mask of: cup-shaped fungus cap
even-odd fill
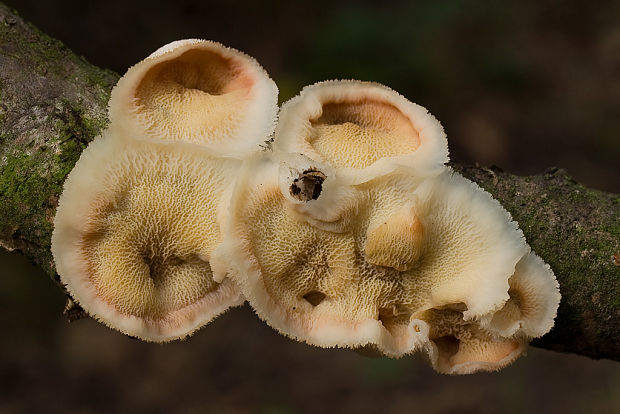
[[[316,161],[330,165],[355,184],[382,174],[388,173],[400,165],[409,167],[418,176],[432,175],[440,172],[444,163],[448,161],[448,152],[446,136],[440,123],[424,108],[411,102],[396,92],[381,84],[351,80],[321,82],[305,87],[300,94],[283,105],[274,140],[274,150],[286,153],[301,153]]]
[[[481,322],[485,329],[498,335],[506,337],[521,333],[531,337],[539,337],[549,332],[553,326],[560,300],[559,285],[550,267],[538,256],[531,251],[518,262],[514,273],[509,280],[509,298],[502,308],[496,312],[481,318]]]
[[[319,346],[375,347],[383,354],[396,357],[419,350],[428,350],[432,343],[428,336],[435,335],[434,319],[420,317],[424,312],[454,306],[461,307],[460,323],[478,326],[478,317],[499,310],[509,299],[509,278],[515,271],[515,266],[528,249],[520,230],[500,204],[476,185],[448,169],[438,176],[422,180],[412,177],[409,170],[401,170],[355,185],[355,208],[346,210],[346,225],[335,232],[299,219],[281,182],[278,163],[266,156],[247,164],[234,192],[225,242],[214,252],[219,261],[229,263],[231,276],[239,283],[244,295],[262,319],[285,335]],[[502,361],[514,359],[522,350],[521,342],[509,339],[510,353],[500,356]],[[488,356],[489,365],[474,365],[477,369],[492,369],[497,361],[496,354]],[[485,341],[489,334],[472,336],[471,343]],[[323,187],[315,202],[328,195],[329,188]],[[505,347],[481,346],[500,354]]]
[[[73,297],[90,315],[117,330],[145,340],[161,342],[185,337],[230,307],[243,302],[238,288],[229,279],[220,284],[213,280],[209,260],[213,251],[222,238],[218,221],[222,219],[223,203],[240,161],[212,157],[206,149],[183,143],[156,143],[144,141],[115,139],[109,131],[88,145],[66,180],[55,217],[52,238],[52,251],[59,275]]]
[[[427,310],[416,315],[420,319],[420,323],[427,323],[430,327],[429,337],[431,345],[426,347],[427,356],[435,369],[440,372],[450,374],[466,374],[482,370],[491,371],[500,369],[514,361],[524,350],[529,339],[539,337],[549,332],[552,327],[560,301],[559,285],[549,266],[533,252],[529,251],[517,262],[514,274],[509,278],[508,298],[501,308],[473,320],[464,317],[465,304],[456,303]]]
[[[425,344],[424,351],[431,364],[436,371],[446,374],[468,374],[480,371],[496,371],[510,364],[523,353],[527,345],[528,338],[522,335],[514,337],[501,337],[488,332],[483,329],[474,321],[467,321],[463,318],[462,307],[456,305],[430,309],[416,316],[420,318],[415,323],[423,326],[427,325],[429,330],[429,342]]]
[[[208,146],[215,154],[230,157],[242,158],[259,149],[273,131],[277,112],[277,87],[262,67],[252,58],[238,51],[211,41],[190,39],[173,42],[164,46],[139,63],[129,69],[113,90],[109,105],[109,110],[112,128],[122,131],[115,136],[132,139],[145,139],[153,141],[182,141]]]

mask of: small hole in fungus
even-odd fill
[[[326,297],[327,296],[323,293],[319,291],[310,291],[303,296],[303,298],[313,306],[315,307],[319,305]]]
[[[433,339],[441,355],[448,359],[457,354],[459,350],[460,344],[460,340],[452,335],[440,337]]]
[[[419,332],[421,331],[419,326],[418,325],[414,325],[414,330],[415,332]]]
[[[157,275],[156,268],[157,266],[155,262],[155,258],[150,254],[146,251],[143,251],[140,255],[141,258],[143,262],[148,268],[149,273],[149,277],[153,280],[155,280]]]
[[[326,177],[321,171],[310,169],[303,172],[299,177],[294,179],[289,192],[296,198],[301,201],[317,200],[322,191],[322,185]]]
[[[395,316],[392,308],[379,308],[378,315],[378,321],[380,321],[387,329],[387,325]]]
[[[409,324],[410,317],[410,313],[405,305],[398,303],[386,306],[378,309],[377,319],[391,335],[399,336],[398,328]]]

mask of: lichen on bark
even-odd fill
[[[19,251],[42,268],[57,281],[50,245],[53,218],[64,180],[87,145],[107,124],[107,103],[111,89],[118,79],[116,73],[95,67],[73,53],[58,41],[50,38],[22,20],[16,13],[0,3],[0,246]],[[533,344],[537,346],[601,358],[620,360],[620,266],[611,257],[620,253],[620,199],[619,195],[588,189],[575,182],[563,170],[553,169],[539,175],[522,177],[503,172],[498,169],[453,165],[455,169],[482,186],[503,204],[519,224],[532,248],[552,267],[560,283],[563,297],[554,329]],[[72,308],[66,312],[69,316],[80,311]]]

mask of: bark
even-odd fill
[[[46,271],[54,280],[58,280],[50,250],[50,240],[54,213],[64,180],[85,147],[107,124],[107,103],[110,91],[118,78],[117,74],[91,65],[84,59],[75,55],[58,41],[50,38],[22,20],[16,13],[0,3],[0,245],[10,250],[17,250]],[[553,268],[561,287],[562,299],[555,326],[551,332],[534,342],[535,346],[599,358],[620,359],[620,199],[618,195],[586,188],[573,180],[562,170],[553,168],[539,175],[525,177],[513,175],[494,168],[454,165],[455,169],[479,184],[499,200],[518,222],[532,248]],[[69,303],[66,315],[79,315],[79,311]]]

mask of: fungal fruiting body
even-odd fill
[[[179,141],[198,144],[209,148],[213,154],[226,157],[243,158],[252,153],[270,136],[275,125],[277,110],[277,87],[262,67],[252,58],[238,51],[210,41],[189,39],[173,42],[162,47],[141,62],[130,68],[120,80],[112,92],[109,105],[111,126],[120,136],[163,142]]]
[[[57,269],[72,296],[93,316],[114,328],[146,340],[161,341],[185,336],[231,306],[242,302],[238,290],[230,280],[218,285],[212,280],[209,257],[221,238],[217,217],[221,196],[230,184],[226,178],[233,174],[237,163],[211,157],[204,149],[197,147],[116,140],[110,136],[104,136],[94,141],[84,152],[67,180],[55,221],[53,248]]]
[[[287,336],[323,347],[373,348],[383,355],[397,357],[417,351],[425,352],[434,368],[447,374],[499,369],[519,357],[531,337],[542,335],[551,328],[559,300],[557,283],[549,267],[531,253],[520,230],[500,204],[479,187],[442,164],[447,157],[444,133],[433,116],[386,88],[364,82],[322,83],[307,89],[282,108],[272,153],[262,154],[247,162],[234,190],[224,243],[215,250],[216,262],[229,264],[215,271],[215,280],[225,280],[224,268],[238,282],[246,299],[266,322]]]
[[[356,182],[364,181],[404,165],[419,177],[439,173],[448,159],[447,140],[441,124],[422,107],[411,102],[396,92],[381,84],[349,80],[344,81],[325,81],[304,88],[299,95],[283,105],[276,132],[277,138],[274,143],[275,151],[289,154],[300,153],[317,162],[327,164],[338,169],[340,177]]]
[[[226,309],[247,300],[263,320],[287,336],[323,347],[347,347],[394,357],[422,351],[438,372],[456,374],[500,369],[522,354],[530,338],[543,335],[552,328],[560,297],[557,283],[551,269],[530,249],[516,223],[493,197],[446,166],[448,153],[446,137],[439,122],[424,109],[383,85],[352,80],[323,82],[308,87],[282,107],[276,129],[277,88],[254,59],[210,41],[184,40],[166,45],[130,69],[113,90],[109,105],[111,125],[89,145],[67,178],[54,221],[52,251],[58,272],[73,297],[89,314],[117,330],[146,340],[163,342],[187,336]]]
[[[274,83],[254,60],[238,52],[209,41],[187,40],[169,44],[129,70],[113,91],[109,107],[111,122],[109,128],[89,145],[66,180],[54,223],[52,250],[58,273],[71,294],[89,314],[113,328],[145,340],[160,342],[185,337],[228,308],[243,302],[238,287],[230,280],[219,283],[213,280],[210,259],[213,251],[223,238],[220,227],[227,214],[227,196],[243,159],[260,150],[260,144],[267,139],[275,122],[277,91]]]
[[[548,268],[541,263],[533,263],[530,275],[549,288],[543,295],[526,283],[511,285],[512,276],[521,277],[519,264],[529,251],[522,234],[504,209],[483,190],[450,170],[419,182],[406,174],[394,173],[357,185],[355,207],[343,213],[340,218],[348,225],[333,232],[299,220],[281,190],[277,164],[263,159],[247,167],[253,172],[240,181],[231,205],[231,227],[227,232],[228,242],[221,246],[247,299],[261,317],[279,331],[293,338],[324,347],[375,347],[381,354],[397,357],[420,350],[428,353],[435,369],[448,373],[464,373],[481,369],[497,369],[515,359],[523,350],[528,337],[541,335],[550,328],[559,297]],[[447,358],[454,348],[459,350],[458,357]],[[536,326],[537,331],[528,331],[525,326]],[[555,302],[549,303],[549,292]]]

